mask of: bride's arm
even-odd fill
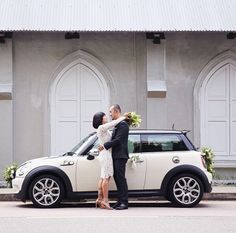
[[[121,122],[122,121],[126,119],[126,118],[122,116],[115,120],[112,120],[112,121],[105,124],[100,125],[98,129],[99,131],[102,130],[100,131],[105,131],[111,129]]]

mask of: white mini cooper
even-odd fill
[[[129,197],[138,197],[163,196],[168,200],[178,206],[185,207],[192,207],[197,205],[201,200],[204,192],[211,192],[212,175],[207,171],[204,159],[187,137],[185,132],[177,131],[135,130],[130,130],[128,143],[130,160],[127,163],[126,175],[129,189]],[[19,190],[18,196],[22,201],[31,200],[36,207],[54,207],[59,205],[62,200],[78,200],[86,198],[95,198],[97,195],[97,185],[100,175],[100,167],[98,159],[99,154],[97,148],[99,143],[95,132],[84,139],[69,152],[63,155],[54,157],[47,157],[31,160],[24,163],[17,169],[13,183],[13,187]],[[116,192],[116,187],[112,179],[109,195],[111,197],[115,196]]]

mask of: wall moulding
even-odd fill
[[[0,100],[12,100],[12,84],[10,83],[6,84],[0,84]]]

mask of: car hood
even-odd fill
[[[26,164],[30,164],[31,167],[34,167],[46,165],[59,166],[65,162],[66,161],[75,161],[77,157],[78,156],[50,156],[46,157],[47,156],[43,157],[37,158],[30,160],[29,160],[22,164],[20,165],[22,166]]]
[[[35,163],[47,160],[51,160],[54,159],[54,160],[59,158],[62,156],[44,156],[46,157],[41,157],[29,160],[24,163]]]

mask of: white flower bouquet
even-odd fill
[[[140,155],[132,155],[129,160],[130,160],[130,161],[132,168],[135,168],[137,163],[139,163],[141,160],[139,156]]]

